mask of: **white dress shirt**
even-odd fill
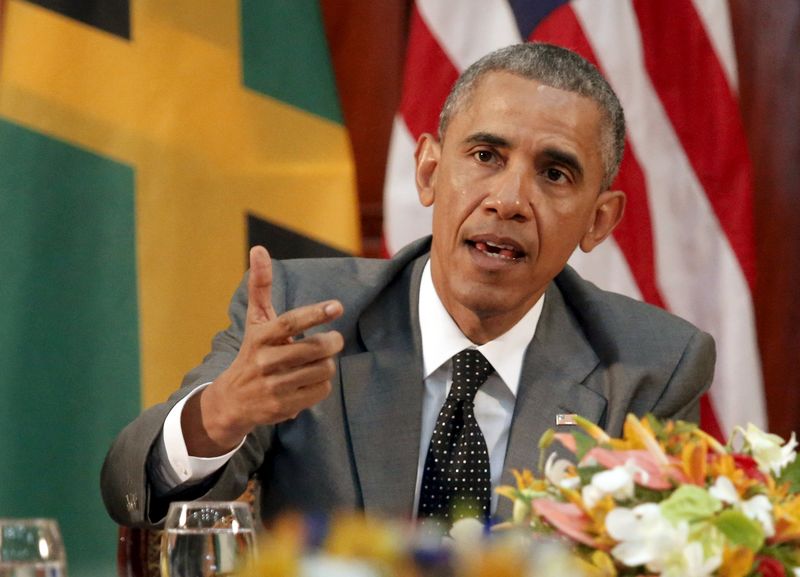
[[[181,417],[184,406],[189,399],[204,389],[209,383],[205,383],[197,388],[177,403],[168,414],[162,429],[161,441],[156,447],[156,457],[154,461],[156,467],[152,481],[156,492],[163,493],[181,484],[190,484],[199,482],[219,469],[228,461],[244,442],[244,437],[239,445],[226,454],[216,457],[208,458],[189,456],[181,426]]]
[[[505,456],[525,352],[534,335],[543,305],[543,296],[516,325],[495,339],[479,346],[471,342],[461,331],[444,307],[434,287],[428,261],[422,275],[419,298],[419,323],[421,332],[425,391],[422,409],[422,421],[414,511],[418,509],[421,481],[429,444],[440,411],[452,385],[451,358],[460,351],[470,348],[479,350],[496,370],[478,390],[474,402],[474,413],[486,441],[490,459],[492,490],[492,513],[496,510],[498,496],[493,490],[498,486],[504,467]]]
[[[415,517],[418,506],[421,480],[429,443],[439,413],[451,386],[451,357],[468,347],[479,350],[496,370],[477,392],[474,404],[475,417],[485,437],[490,458],[492,489],[492,513],[496,509],[498,497],[493,490],[498,486],[504,466],[505,456],[525,352],[534,335],[542,310],[544,297],[540,298],[522,319],[504,334],[478,347],[463,334],[444,307],[434,287],[428,261],[423,271],[419,297],[419,325],[421,330],[424,379],[421,432],[414,509]],[[162,441],[156,449],[162,454],[157,456],[154,482],[157,491],[163,493],[180,484],[198,482],[222,467],[242,444],[223,456],[211,458],[192,457],[188,453],[181,427],[181,413],[187,400],[202,389],[204,384],[175,405],[166,418],[163,428]]]

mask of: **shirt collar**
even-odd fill
[[[459,352],[467,348],[477,349],[487,358],[513,395],[517,395],[525,352],[534,335],[543,308],[544,294],[512,328],[495,339],[479,346],[471,342],[460,330],[443,305],[434,287],[428,260],[423,271],[420,287],[419,300],[419,322],[421,331],[424,374],[425,379]]]

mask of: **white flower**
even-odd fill
[[[648,569],[660,572],[661,577],[710,577],[721,564],[722,559],[720,554],[714,554],[706,559],[702,544],[698,542],[689,542],[680,550],[679,554],[670,556],[659,563],[648,565]]]
[[[619,542],[611,551],[612,555],[624,564],[631,567],[660,562],[666,556],[680,552],[688,539],[688,526],[685,522],[675,527],[661,514],[660,507],[654,503],[645,503],[632,509],[620,507],[611,510],[606,517],[605,524],[610,536]]]
[[[708,491],[710,495],[725,503],[732,504],[736,504],[740,502],[740,497],[732,482],[728,477],[721,475],[716,479],[715,483]]]
[[[469,549],[479,547],[484,537],[485,525],[475,518],[463,518],[454,522],[449,532],[449,535],[455,545],[459,548]]]
[[[775,535],[774,524],[772,514],[772,504],[766,495],[757,495],[742,503],[741,508],[742,512],[749,518],[758,521],[762,526],[766,537],[771,537]]]
[[[580,484],[580,477],[568,474],[568,470],[572,464],[568,459],[557,459],[557,454],[554,452],[549,455],[545,465],[544,474],[546,479],[554,486],[566,489],[577,489]]]
[[[753,457],[756,461],[761,472],[766,474],[771,472],[778,476],[783,468],[794,461],[796,457],[795,449],[798,445],[794,431],[786,444],[780,436],[763,432],[757,427],[749,423],[746,430],[737,427],[738,431],[742,433]]]
[[[590,483],[582,488],[582,498],[586,506],[590,508],[595,506],[597,502],[606,495],[611,495],[617,502],[633,498],[635,485],[634,478],[637,473],[644,473],[644,471],[630,461],[623,465],[599,472],[593,475]]]
[[[772,504],[765,495],[757,495],[747,500],[742,500],[730,479],[725,476],[719,476],[714,485],[709,489],[709,493],[714,497],[739,509],[749,518],[759,522],[763,529],[766,537],[772,537],[775,533],[774,524],[772,516]]]
[[[721,564],[721,556],[718,551],[706,558],[702,543],[689,541],[689,525],[684,521],[675,526],[661,514],[660,507],[654,503],[647,503],[631,509],[621,507],[611,510],[605,520],[606,527],[610,536],[619,542],[611,551],[612,555],[626,566],[633,567],[644,565],[650,571],[657,573],[663,577],[710,577]]]

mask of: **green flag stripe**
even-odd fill
[[[307,111],[341,124],[342,120],[331,61],[325,36],[321,10],[317,0],[241,0],[242,55],[244,83],[247,87]]]
[[[140,400],[134,213],[134,173],[132,168],[0,119],[0,228],[4,237],[0,247],[0,462],[3,471],[0,486],[0,516],[57,517],[64,535],[71,575],[86,576],[113,571],[116,546],[116,529],[103,510],[98,483],[101,461],[116,432],[138,413]]]

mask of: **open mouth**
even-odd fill
[[[525,255],[524,251],[509,243],[496,242],[487,240],[468,240],[468,244],[487,256],[501,260],[514,261],[522,259]]]

